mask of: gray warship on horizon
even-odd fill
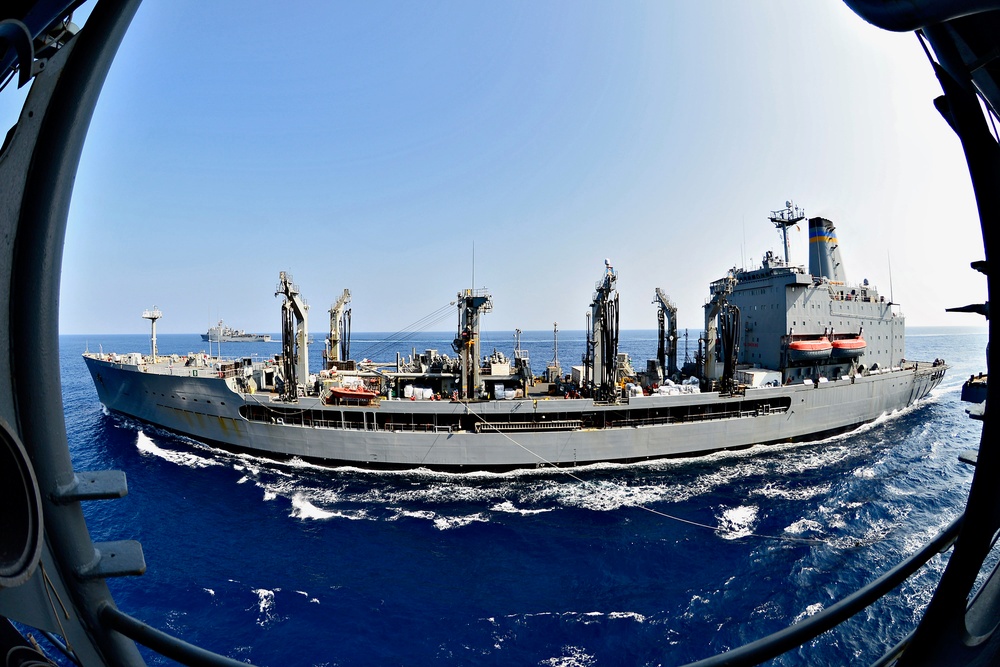
[[[201,335],[203,341],[215,343],[224,342],[270,342],[272,337],[268,334],[247,333],[244,329],[235,329],[225,325],[223,321],[219,320],[218,325],[208,329],[206,333]]]
[[[627,354],[619,352],[617,274],[608,261],[595,291],[588,320],[587,352],[569,376],[549,367],[544,383],[535,382],[526,355],[516,346],[512,360],[497,351],[485,358],[480,353],[479,319],[493,304],[487,292],[468,289],[457,296],[459,320],[454,357],[431,350],[389,364],[348,360],[343,332],[348,290],[330,310],[331,324],[321,372],[309,373],[307,310],[291,277],[282,271],[276,295],[282,296],[282,353],[267,361],[225,360],[203,354],[158,356],[154,324],[151,354],[83,354],[104,407],[214,445],[277,457],[380,468],[426,468],[464,471],[583,465],[598,462],[634,462],[764,444],[811,440],[848,431],[922,399],[942,380],[948,366],[941,360],[918,362],[905,359],[904,317],[868,282],[847,284],[833,223],[819,216],[809,219],[809,270],[789,262],[788,228],[806,219],[803,211],[790,203],[769,217],[784,239],[784,257],[767,251],[759,269],[730,269],[725,277],[711,283],[696,363],[689,368],[697,379],[682,382],[676,354],[676,309],[659,289],[659,356],[637,374]]]

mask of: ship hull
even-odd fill
[[[632,462],[702,454],[725,449],[814,439],[855,428],[925,397],[941,380],[947,366],[922,363],[909,368],[821,383],[747,390],[744,395],[724,396],[717,393],[632,398],[628,404],[602,405],[588,399],[518,400],[485,402],[383,401],[374,406],[326,406],[316,398],[304,397],[293,403],[282,403],[267,393],[238,393],[234,379],[218,377],[203,368],[196,377],[189,368],[177,367],[167,374],[85,355],[100,401],[106,408],[213,445],[280,458],[298,458],[335,465],[345,464],[374,468],[423,468],[466,471],[585,465],[596,462]]]

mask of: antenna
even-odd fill
[[[554,321],[553,328],[554,335],[553,358],[553,363],[558,365],[558,323]]]
[[[890,308],[894,303],[892,282],[891,261],[890,253],[887,249],[887,261],[889,274],[890,290],[890,303],[889,301]]]
[[[745,222],[745,213],[742,218],[742,227],[743,241],[741,249],[741,267],[747,268],[749,264],[746,257],[746,245]]]

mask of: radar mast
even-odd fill
[[[788,237],[787,233],[788,227],[795,225],[806,218],[805,211],[797,206],[795,206],[791,200],[787,200],[785,209],[771,212],[769,219],[779,231],[782,237],[783,244],[785,265],[790,266]]]

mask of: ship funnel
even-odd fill
[[[834,225],[831,221],[820,217],[809,219],[809,273],[815,277],[824,277],[831,281],[840,282],[845,281],[845,272],[842,262]]]

